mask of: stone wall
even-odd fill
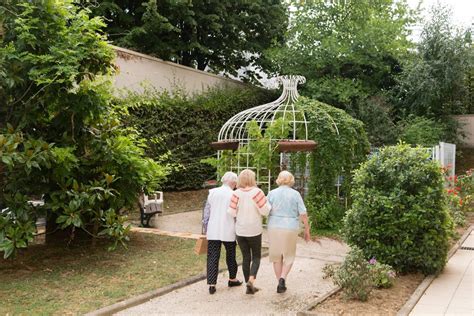
[[[457,115],[453,117],[461,124],[460,129],[466,136],[467,137],[463,139],[463,143],[461,147],[470,148],[474,148],[474,114],[468,114],[464,115]]]

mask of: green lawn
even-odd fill
[[[60,315],[85,313],[130,297],[177,282],[178,280],[205,272],[206,256],[196,256],[193,251],[195,241],[170,237],[133,233],[129,245],[129,249],[119,249],[114,252],[106,252],[105,244],[91,250],[89,242],[68,248],[63,245],[41,246],[33,246],[13,260],[0,260],[0,315],[13,314],[53,314]],[[223,254],[220,268],[225,267]]]

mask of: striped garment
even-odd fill
[[[236,212],[237,211],[237,207],[239,199],[239,197],[234,193],[231,198],[230,206],[228,206]]]
[[[267,200],[264,193],[261,190],[252,198],[253,200],[256,204],[259,209],[263,208],[267,202]]]
[[[249,237],[256,236],[262,233],[262,215],[267,216],[271,208],[262,190],[256,187],[248,189],[239,189],[235,191],[232,196],[228,211],[232,216],[236,217],[236,234],[239,236]]]

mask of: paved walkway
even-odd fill
[[[160,230],[172,232],[181,232],[197,234],[201,234],[201,225],[202,211],[191,211],[189,212],[185,212],[173,214],[159,216],[155,215],[150,222],[151,226],[152,226]]]
[[[298,242],[297,255],[294,266],[287,281],[288,291],[284,295],[276,293],[276,281],[272,267],[267,258],[262,258],[257,284],[261,289],[255,296],[246,295],[244,286],[236,288],[228,288],[226,283],[228,278],[227,272],[220,273],[216,294],[209,296],[206,281],[201,281],[172,292],[135,307],[122,311],[118,315],[183,314],[203,315],[214,314],[295,314],[317,298],[330,291],[334,286],[331,281],[322,279],[322,268],[326,263],[341,262],[349,248],[345,244],[329,239],[323,238],[320,244],[314,242],[306,243],[300,238]],[[201,228],[201,210],[155,217],[152,223],[155,228],[151,229],[135,227],[131,230],[148,233],[188,238],[198,238]],[[266,231],[263,232],[262,245],[267,247],[268,241]],[[238,279],[244,279],[240,267],[239,269]]]
[[[271,265],[266,257],[262,259],[256,286],[262,289],[254,295],[246,295],[244,286],[232,288],[227,288],[227,280],[228,276],[226,272],[220,274],[217,286],[217,293],[213,295],[208,294],[208,287],[205,280],[198,282],[156,298],[145,303],[120,312],[118,315],[190,314],[197,315],[222,314],[253,314],[258,315],[279,314],[295,314],[317,298],[325,294],[334,287],[331,281],[323,279],[322,268],[326,263],[341,262],[348,249],[346,245],[330,239],[321,239],[321,244],[313,242],[306,243],[301,238],[298,242],[297,255],[293,268],[287,280],[288,291],[283,294],[276,294],[277,283]],[[243,279],[241,268],[239,267],[238,279]]]
[[[410,315],[414,316],[429,315],[474,315],[474,280],[473,276],[474,272],[474,231],[472,231],[462,245],[449,260],[442,274],[433,281],[415,306]],[[472,248],[470,249],[462,249],[464,248]]]

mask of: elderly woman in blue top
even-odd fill
[[[273,266],[276,277],[278,281],[277,293],[282,293],[286,291],[286,287],[285,280],[292,267],[295,256],[297,239],[301,219],[304,224],[304,237],[307,242],[311,239],[310,234],[306,209],[300,193],[292,188],[294,184],[294,177],[289,171],[281,171],[276,181],[279,187],[269,192],[268,196],[268,200],[272,207],[268,218],[269,252],[270,261],[273,262]]]

